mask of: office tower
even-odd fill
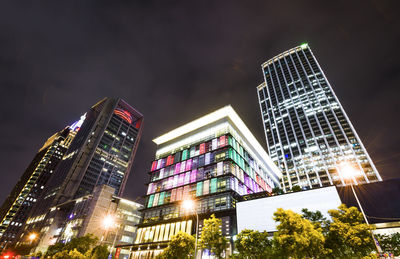
[[[101,244],[110,246],[131,244],[136,236],[136,224],[138,224],[141,218],[141,214],[139,210],[144,206],[140,204],[114,195],[115,189],[107,185],[101,185],[94,188],[93,193],[55,206],[53,210],[49,213],[51,217],[58,217],[62,220],[55,220],[47,226],[47,231],[52,234],[44,236],[40,241],[40,247],[45,247],[51,244],[58,243],[68,243],[72,238],[84,236],[88,234],[92,234],[100,240]],[[33,224],[40,219],[40,215],[39,217],[30,218],[27,222],[28,225]],[[130,252],[123,248],[120,252],[121,258],[125,258]]]
[[[282,184],[286,190],[296,185],[306,188],[311,188],[332,185],[346,185],[341,173],[342,166],[351,166],[357,173],[352,176],[352,181],[356,184],[382,181],[380,176],[344,110],[307,43],[279,54],[262,65],[265,82],[258,86],[258,95],[267,143],[268,152],[272,159],[283,172]]]
[[[26,225],[21,236],[21,243],[28,233],[35,232],[40,234],[37,242],[42,239],[47,240],[52,233],[48,229],[50,225],[60,223],[55,221],[63,220],[63,216],[51,217],[51,209],[60,204],[92,193],[96,185],[107,185],[115,189],[115,195],[120,196],[123,192],[128,177],[141,135],[143,116],[122,99],[118,98],[105,98],[92,107],[82,118],[82,122],[76,135],[45,188],[43,193],[30,215],[30,219],[34,218],[39,219],[32,224]]]
[[[157,145],[157,151],[149,173],[150,177],[142,223],[138,225],[137,237],[131,248],[133,252],[132,258],[151,258],[161,252],[167,245],[171,237],[180,231],[195,235],[196,223],[195,211],[187,212],[180,207],[183,200],[192,199],[195,203],[195,209],[199,216],[199,228],[201,233],[203,219],[213,214],[222,220],[222,233],[232,241],[232,237],[236,234],[236,217],[235,204],[243,196],[251,193],[264,192],[270,193],[274,187],[280,186],[279,180],[281,173],[255,138],[230,105],[220,109],[173,130],[153,140]]]
[[[5,201],[0,209],[0,249],[3,249],[6,245],[14,242],[17,234],[20,230],[34,204],[40,196],[45,186],[59,162],[60,162],[70,143],[71,139],[74,136],[76,128],[73,130],[68,127],[63,130],[51,136],[39,150]]]

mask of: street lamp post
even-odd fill
[[[182,204],[183,209],[187,210],[187,211],[191,210],[195,212],[196,218],[196,229],[195,246],[194,259],[197,259],[197,250],[198,236],[199,218],[197,211],[195,207],[195,202],[192,200],[184,200]]]
[[[353,194],[359,207],[365,221],[367,225],[370,225],[366,215],[364,211],[357,195],[353,186],[353,181],[352,177],[353,177],[358,174],[358,171],[348,163],[342,163],[340,166],[339,172],[342,176],[344,180],[349,178],[350,182],[350,186]],[[383,252],[382,251],[375,241],[375,238],[373,233],[371,230],[371,235],[376,248],[379,253]]]
[[[116,232],[113,242],[111,249],[110,248],[109,258],[111,258],[112,250],[114,248],[116,241],[116,239],[118,235],[119,230],[119,226],[117,226]]]
[[[116,221],[114,216],[110,214],[108,214],[103,220],[103,227],[105,228],[106,232],[104,239],[107,237],[108,232],[109,228],[115,227],[116,225]],[[112,246],[109,252],[109,256],[110,258],[112,254],[112,250],[115,244],[119,229],[117,225],[117,228],[115,236],[113,241]],[[102,243],[103,239],[101,242]]]

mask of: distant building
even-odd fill
[[[300,186],[305,189],[333,185],[346,185],[340,173],[341,163],[350,164],[359,171],[358,175],[353,177],[353,184],[360,184],[374,182],[382,180],[372,161],[328,81],[307,43],[279,54],[261,65],[265,82],[258,86],[258,95],[269,155],[283,172],[282,184],[286,191],[296,185]]]
[[[123,100],[119,98],[104,98],[82,116],[79,124],[73,124],[71,128],[80,127],[71,144],[49,180],[41,196],[29,215],[30,220],[35,219],[34,224],[26,224],[19,235],[21,243],[27,234],[34,232],[39,234],[36,244],[48,244],[47,240],[52,239],[52,232],[47,230],[52,226],[62,224],[63,217],[53,217],[52,210],[61,204],[67,203],[82,197],[92,194],[95,187],[101,185],[108,185],[114,189],[114,195],[121,196],[128,178],[141,135],[143,116]]]
[[[145,209],[143,209],[143,219],[138,228],[136,239],[133,245],[124,247],[132,250],[132,258],[151,258],[160,253],[167,245],[171,237],[180,231],[195,235],[196,223],[196,217],[194,211],[186,211],[180,206],[183,200],[192,199],[195,203],[195,209],[199,216],[199,235],[200,235],[204,219],[213,214],[222,220],[222,233],[233,243],[233,236],[237,234],[236,219],[236,202],[241,199],[241,195],[262,192],[271,193],[273,188],[280,186],[281,173],[249,130],[230,105],[222,108],[175,129],[153,140],[158,145],[155,157],[149,173],[150,177],[146,199]],[[229,255],[232,247],[227,251]]]
[[[131,244],[134,240],[136,236],[136,225],[140,222],[141,214],[139,210],[144,205],[118,197],[114,195],[115,189],[106,185],[96,186],[92,194],[81,197],[58,205],[52,208],[49,213],[49,217],[56,219],[46,226],[44,230],[47,234],[42,237],[37,246],[36,251],[46,251],[48,246],[57,243],[64,243],[69,242],[72,238],[92,234],[100,239],[101,244],[105,244],[110,246]],[[27,225],[33,225],[40,220],[40,217],[28,218]],[[129,255],[129,251],[122,250],[119,257],[122,258]],[[109,227],[105,226],[105,220],[109,216],[112,220]]]
[[[7,244],[13,243],[26,220],[33,206],[37,201],[42,193],[49,179],[52,175],[56,167],[61,160],[76,132],[76,131],[68,127],[63,130],[51,136],[39,150],[5,201],[0,209],[0,250],[4,248]]]

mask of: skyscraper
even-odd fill
[[[62,220],[62,216],[49,213],[54,206],[92,193],[96,185],[107,185],[113,187],[116,195],[121,195],[124,189],[138,145],[142,129],[143,116],[122,99],[118,98],[104,98],[82,116],[79,125],[75,124],[71,127],[79,127],[79,130],[45,188],[43,193],[30,214],[29,223],[25,226],[21,236],[33,231],[40,233],[40,240],[47,240],[46,235],[51,235],[51,231],[48,231],[50,225],[61,225],[53,221]]]
[[[4,248],[6,244],[14,242],[17,234],[20,230],[34,204],[36,203],[43,191],[43,190],[56,167],[61,160],[69,145],[71,140],[75,134],[75,131],[68,127],[63,130],[51,136],[39,150],[5,201],[0,209],[0,249]]]
[[[195,234],[196,224],[196,218],[193,211],[187,212],[181,208],[183,200],[192,199],[195,203],[195,210],[199,216],[199,228],[201,233],[203,219],[213,214],[222,220],[222,234],[231,240],[236,233],[236,203],[243,195],[259,192],[271,192],[273,187],[280,186],[279,180],[281,173],[255,138],[230,105],[220,109],[173,130],[153,140],[158,145],[155,158],[151,165],[145,209],[143,211],[143,221],[139,224],[136,240],[132,246],[133,258],[151,258],[161,252],[167,245],[171,237],[181,231],[191,234]]]
[[[352,180],[355,184],[382,181],[380,176],[344,110],[307,43],[282,53],[262,64],[262,68],[265,82],[258,86],[258,95],[269,155],[284,173],[282,179],[283,185],[286,190],[296,185],[306,188],[333,185],[345,185],[340,168],[344,165],[353,167],[358,174],[352,176]]]

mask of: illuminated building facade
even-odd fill
[[[62,216],[53,218],[50,212],[58,205],[91,194],[96,186],[107,185],[113,188],[115,196],[120,196],[123,192],[133,161],[141,135],[143,116],[122,99],[118,98],[104,98],[90,109],[81,119],[80,125],[75,125],[79,130],[45,188],[43,194],[30,214],[30,218],[40,219],[31,224],[26,225],[20,237],[21,241],[27,233],[36,232],[40,234],[40,245],[50,238],[51,231],[47,231],[51,225],[61,225]]]
[[[230,105],[184,125],[153,140],[158,145],[154,161],[151,166],[145,208],[142,212],[143,220],[139,226],[135,242],[131,247],[133,253],[131,258],[151,258],[161,252],[167,245],[171,237],[180,231],[195,235],[196,219],[194,211],[188,212],[180,208],[183,200],[191,199],[195,201],[195,209],[199,216],[199,236],[201,232],[203,219],[213,214],[222,220],[222,233],[232,241],[232,237],[236,234],[236,202],[244,195],[260,192],[271,192],[273,188],[280,185],[279,180],[281,173]]]
[[[139,210],[144,206],[141,204],[115,196],[115,189],[107,185],[96,186],[91,194],[65,202],[54,207],[49,213],[49,218],[58,218],[61,220],[55,220],[47,226],[47,230],[50,234],[44,236],[41,240],[37,250],[44,252],[48,246],[57,243],[64,243],[69,242],[72,238],[84,236],[87,234],[91,234],[95,236],[100,240],[102,244],[110,246],[131,244],[134,240],[136,236],[136,225],[140,222],[141,214]],[[27,221],[27,225],[33,224],[41,220],[40,216],[31,218]],[[129,255],[129,250],[122,249],[120,252],[120,258],[127,258]],[[104,222],[108,216],[112,219],[108,222],[109,226],[105,227]]]
[[[25,222],[30,211],[39,198],[56,167],[61,160],[68,147],[69,144],[75,133],[71,128],[68,127],[50,137],[40,149],[15,186],[12,191],[3,204],[0,210],[0,249],[3,249],[6,245],[14,242],[16,237],[16,236]]]
[[[340,163],[348,163],[358,170],[359,174],[353,177],[353,183],[358,184],[381,181],[380,176],[350,121],[307,43],[280,54],[266,62],[262,66],[265,82],[258,86],[258,95],[269,155],[283,172],[282,184],[286,191],[296,185],[307,188],[335,185],[346,185],[340,173]]]

